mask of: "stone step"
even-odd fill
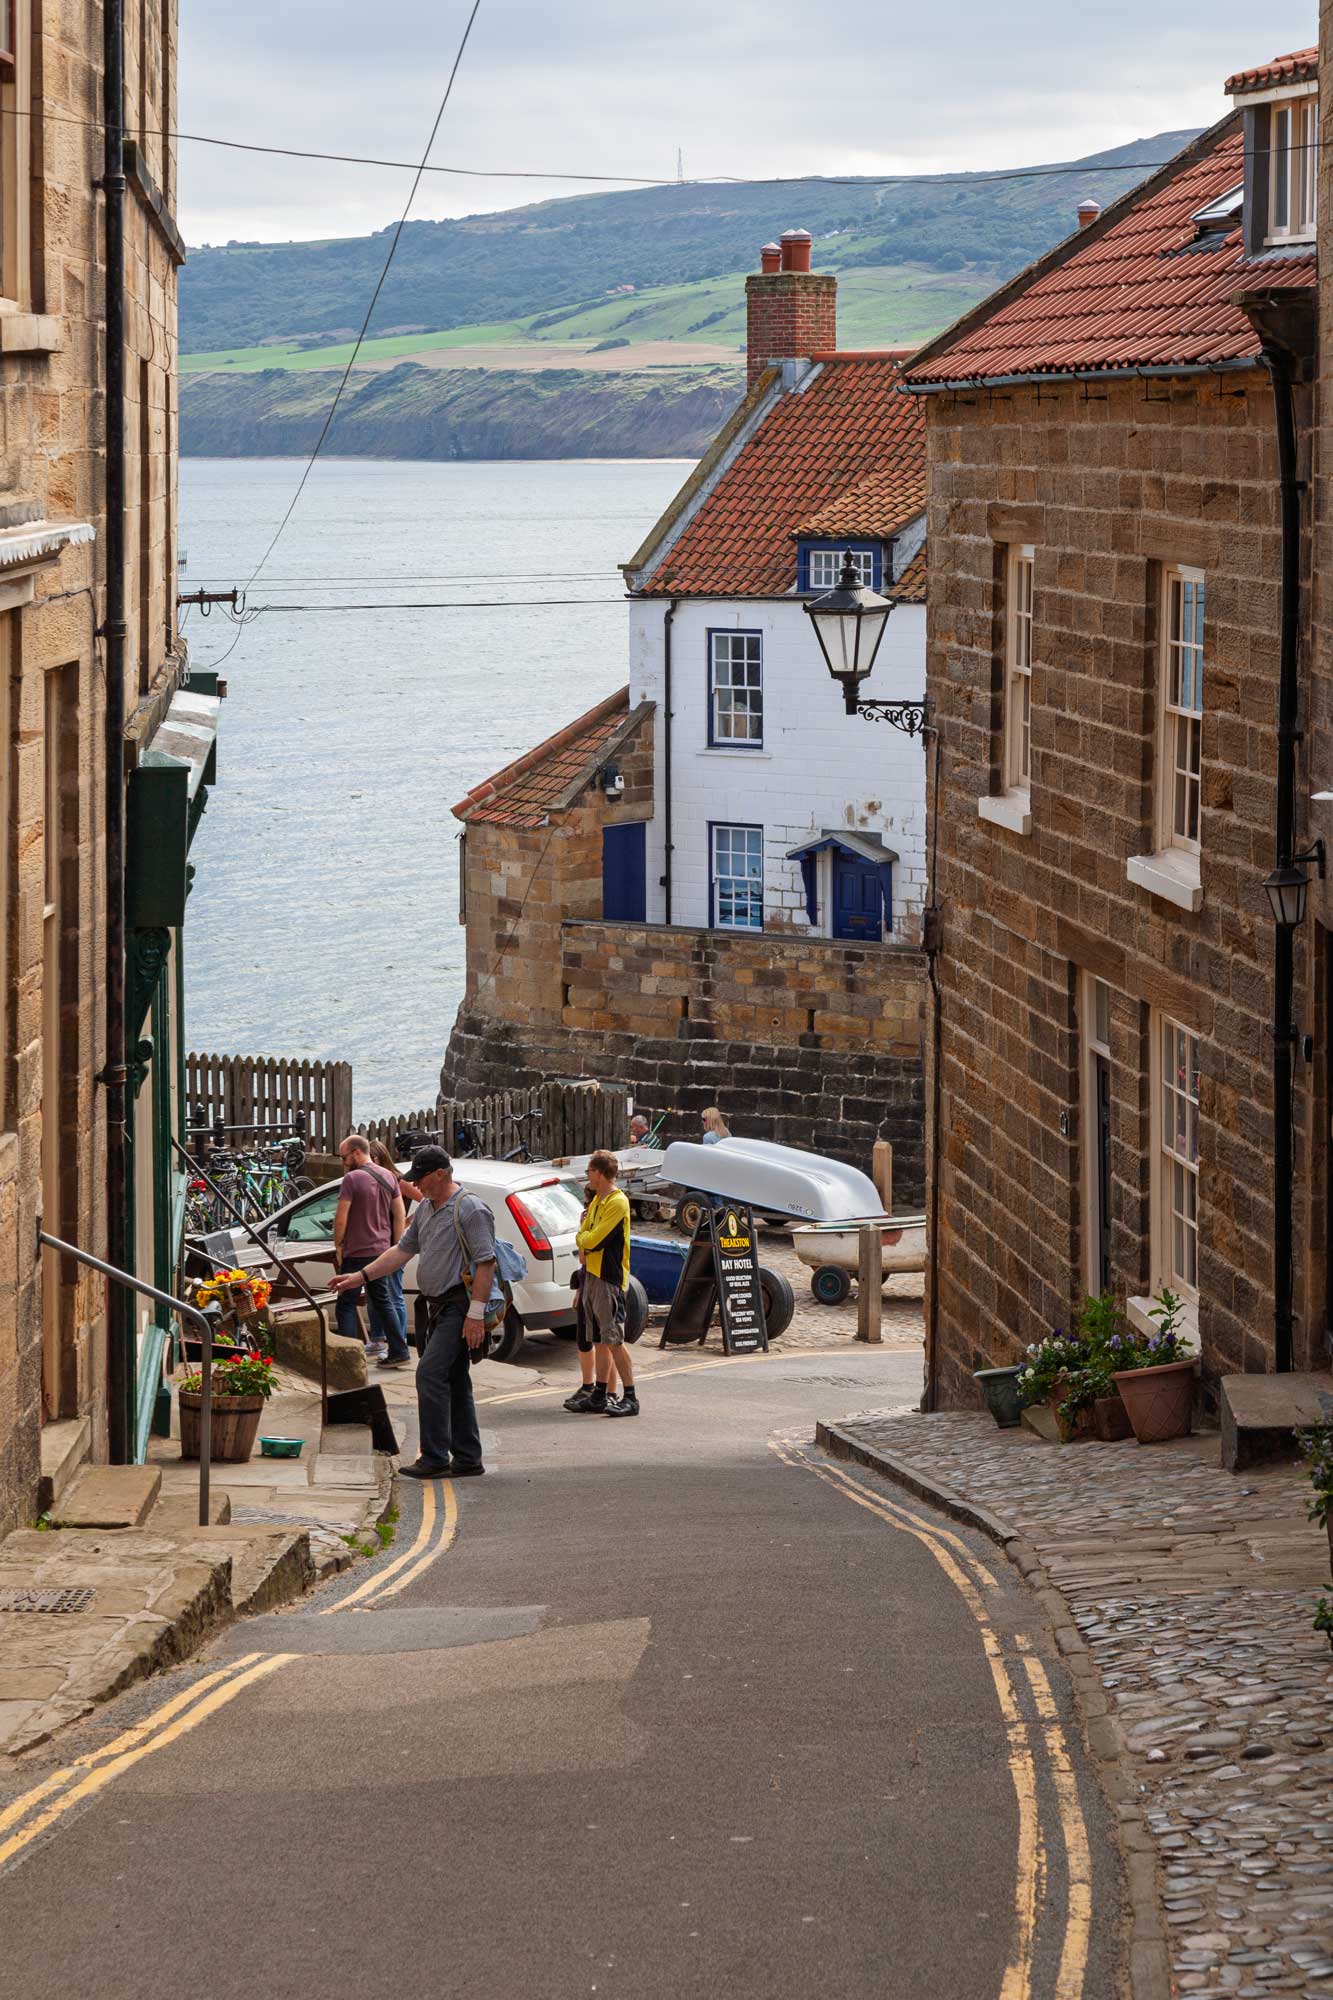
[[[85,1417],[44,1424],[41,1433],[41,1465],[38,1498],[38,1513],[47,1513],[62,1500],[70,1484],[87,1461],[91,1448],[91,1417]]]
[[[163,1493],[156,1502],[149,1518],[149,1526],[166,1534],[180,1534],[198,1527],[198,1495],[184,1492]],[[211,1484],[209,1509],[210,1525],[225,1525],[231,1521],[231,1502],[228,1493]]]
[[[179,1531],[175,1539],[180,1550],[202,1560],[231,1559],[231,1604],[238,1617],[267,1611],[301,1596],[317,1580],[308,1531],[302,1526],[248,1522]]]
[[[86,1467],[73,1481],[61,1499],[49,1510],[53,1523],[60,1528],[85,1529],[136,1528],[144,1525],[158,1498],[162,1481],[161,1470],[155,1465],[101,1466]]]
[[[1298,1449],[1297,1430],[1320,1422],[1327,1415],[1321,1397],[1333,1402],[1333,1372],[1319,1371],[1276,1374],[1242,1374],[1223,1377],[1219,1384],[1221,1419],[1221,1465],[1232,1473],[1267,1462],[1295,1457]]]

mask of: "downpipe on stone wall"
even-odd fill
[[[105,203],[105,616],[101,631],[105,652],[105,728],[104,749],[106,910],[106,1043],[104,1068],[106,1145],[107,1263],[120,1270],[129,1264],[127,1141],[124,716],[126,640],[125,530],[126,477],[124,377],[125,360],[124,235],[125,180],[123,116],[124,0],[104,0],[104,170],[101,184]],[[108,1452],[112,1463],[128,1463],[133,1450],[134,1332],[130,1298],[121,1284],[109,1284],[106,1295]]]
[[[923,944],[926,954],[931,1001],[931,1085],[927,1251],[929,1298],[925,1335],[924,1380],[921,1407],[926,1414],[938,1408],[939,1233],[940,1143],[942,1116],[941,1058],[942,1054],[941,1000],[937,967],[939,950],[940,912],[936,898],[937,835],[939,811],[940,739],[938,724],[925,724],[922,734],[931,736],[933,769],[929,801],[929,851],[926,907],[923,912]]]

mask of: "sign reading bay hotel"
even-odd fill
[[[705,1341],[715,1306],[719,1309],[725,1353],[738,1354],[767,1351],[768,1343],[757,1257],[756,1237],[752,1211],[744,1206],[729,1206],[717,1211],[709,1205],[701,1216],[663,1330],[661,1345]]]

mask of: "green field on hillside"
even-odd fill
[[[744,272],[689,284],[657,287],[520,319],[366,340],[360,359],[400,361],[423,353],[486,346],[549,344],[552,368],[578,365],[567,344],[625,338],[625,365],[633,367],[633,346],[648,342],[679,341],[682,366],[692,362],[691,345],[704,343],[742,349],[745,337]],[[873,347],[920,341],[947,324],[988,288],[981,278],[907,265],[853,268],[839,276],[839,342],[842,347]],[[329,370],[345,366],[354,349],[351,341],[317,347],[284,343],[181,355],[180,373]]]

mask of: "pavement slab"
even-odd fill
[[[1273,1464],[1234,1475],[1220,1467],[1218,1435],[1207,1433],[1162,1446],[1088,1443],[1053,1447],[1022,1431],[998,1431],[987,1415],[866,1411],[830,1427],[855,1454],[921,1495],[934,1487],[941,1504],[1005,1542],[1029,1581],[1064,1605],[1069,1624],[1060,1643],[1100,1692],[1083,1706],[1091,1738],[1126,1768],[1151,1868],[1137,1877],[1141,1919],[1156,1911],[1175,1993],[1197,2000],[1246,2000],[1254,1994],[1333,1994],[1333,1662],[1325,1639],[1311,1628],[1315,1599],[1330,1583],[1326,1534],[1306,1519],[1307,1482],[1298,1467]]]

